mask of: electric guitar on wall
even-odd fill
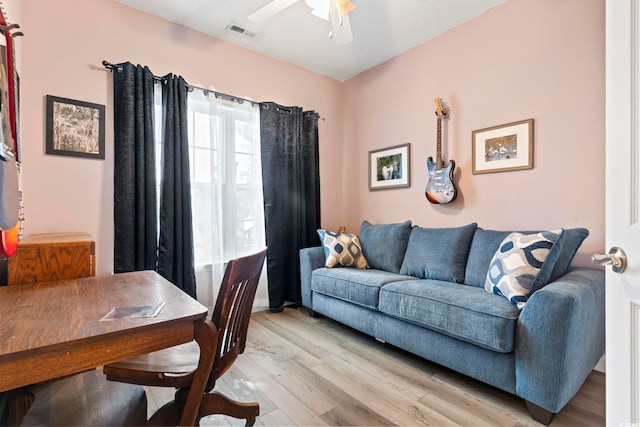
[[[15,67],[15,54],[13,38],[23,34],[19,32],[10,32],[20,27],[16,24],[7,25],[3,9],[0,14],[0,29],[6,40],[5,49],[6,55],[0,63],[0,140],[0,190],[0,257],[10,257],[16,252],[21,231],[22,202],[20,168],[21,155],[20,151],[17,84],[17,73]]]
[[[455,166],[455,161],[450,160],[447,166],[443,168],[442,151],[442,119],[448,117],[449,111],[448,107],[444,108],[441,98],[435,98],[437,122],[437,149],[436,162],[434,163],[431,155],[427,161],[427,166],[429,177],[425,192],[426,197],[432,204],[444,204],[452,202],[457,197],[457,191],[453,183],[453,174]]]

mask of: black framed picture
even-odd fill
[[[101,159],[105,159],[105,105],[98,104],[48,95],[46,95],[46,154]]]

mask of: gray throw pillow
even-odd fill
[[[464,282],[467,259],[474,234],[477,227],[476,222],[462,227],[450,228],[428,228],[414,227],[411,233],[404,260],[399,274],[411,275],[423,279],[432,279],[460,283]]]
[[[375,225],[365,220],[361,225],[359,237],[363,252],[370,268],[396,273],[399,273],[405,254],[411,231],[411,221],[408,220],[402,223],[387,224]]]

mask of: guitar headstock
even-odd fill
[[[435,98],[435,102],[436,108],[435,114],[440,118],[444,118],[448,117],[449,111],[449,107],[447,106],[445,107],[443,102],[441,98]]]

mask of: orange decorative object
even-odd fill
[[[6,258],[14,255],[18,247],[19,241],[20,226],[20,222],[18,222],[15,227],[9,230],[3,230],[0,234],[0,257]]]

